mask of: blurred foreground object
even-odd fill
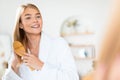
[[[120,68],[117,67],[120,65],[119,60],[120,62],[120,0],[115,0],[113,1],[112,12],[111,11],[112,15],[110,16],[110,20],[107,26],[107,30],[105,35],[104,36],[103,41],[101,45],[100,53],[99,53],[100,55],[97,65],[95,76],[95,79],[93,80],[120,80],[120,75],[117,73],[120,73]]]

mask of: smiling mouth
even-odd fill
[[[31,26],[31,28],[39,28],[41,26],[39,25],[35,25]]]

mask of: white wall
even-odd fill
[[[96,41],[98,41],[100,40],[99,37],[101,34],[101,33],[105,28],[105,26],[104,25],[109,11],[109,7],[111,3],[111,0],[49,0],[51,1],[45,0],[26,0],[0,0],[0,32],[3,33],[7,33],[11,35],[12,35],[11,33],[13,29],[14,25],[15,16],[17,7],[21,4],[23,3],[32,2],[38,5],[40,9],[43,17],[44,23],[43,30],[49,34],[53,36],[59,36],[60,34],[60,29],[62,24],[65,19],[71,16],[77,15],[86,20],[86,24],[88,24],[95,30],[96,34]]]
[[[92,23],[91,24],[96,30],[96,32],[100,30],[97,28],[101,27],[102,24],[105,19],[107,10],[110,0],[50,0],[52,1],[44,0],[31,0],[27,1],[23,0],[0,0],[0,23],[1,21],[0,28],[0,32],[5,32],[10,34],[14,25],[14,23],[15,13],[17,8],[20,4],[28,2],[32,2],[36,4],[40,7],[43,16],[44,22],[44,30],[50,34],[54,36],[60,35],[59,34],[60,27],[63,21],[70,16],[77,15],[86,19],[86,22]]]

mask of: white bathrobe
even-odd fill
[[[68,45],[64,39],[62,38],[54,38],[50,37],[44,33],[42,31],[42,35],[39,49],[39,59],[43,61],[44,63],[44,65],[41,70],[37,71],[38,70],[31,71],[28,66],[26,66],[23,62],[20,66],[19,70],[19,74],[17,75],[11,68],[11,66],[9,62],[9,66],[4,75],[2,78],[2,80],[79,80],[79,79],[76,67],[75,62],[73,58],[72,54],[69,47],[68,46]]]

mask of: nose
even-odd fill
[[[37,18],[35,16],[33,19],[33,22],[38,22]]]

